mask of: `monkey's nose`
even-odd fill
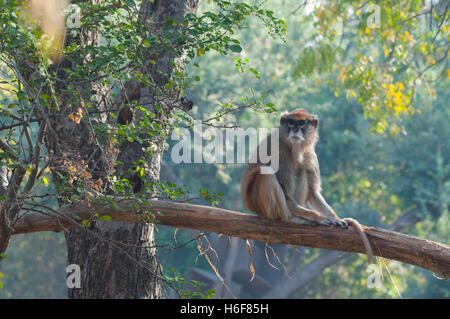
[[[291,130],[293,130],[293,133],[298,133],[299,132],[299,128],[297,127],[295,127]]]

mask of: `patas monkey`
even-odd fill
[[[318,119],[316,115],[310,114],[305,109],[299,109],[292,112],[283,114],[280,119],[279,138],[279,170],[271,174],[267,174],[270,163],[262,163],[258,154],[255,163],[249,163],[242,176],[241,191],[244,208],[256,213],[262,218],[287,221],[295,217],[317,224],[329,226],[333,225],[347,228],[349,224],[355,228],[360,235],[365,246],[370,265],[373,255],[372,250],[366,235],[361,226],[356,220],[349,218],[341,219],[326,202],[321,193],[321,182],[318,158],[315,152],[315,145],[318,140]],[[261,143],[267,143],[267,149],[271,150],[270,141],[270,135]],[[309,203],[313,210],[306,208],[306,203]],[[261,169],[265,169],[266,173],[261,173]]]

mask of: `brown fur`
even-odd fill
[[[281,125],[279,133],[279,170],[274,174],[261,174],[261,166],[270,164],[261,162],[258,157],[257,163],[249,163],[242,177],[241,189],[244,208],[257,213],[260,217],[275,220],[288,221],[294,216],[314,223],[347,227],[349,223],[360,235],[365,245],[370,264],[373,254],[369,242],[360,224],[355,219],[340,219],[334,211],[325,200],[322,195],[320,172],[318,159],[314,149],[319,137],[317,130],[318,121],[317,116],[310,114],[305,109],[300,109],[282,115],[281,119],[291,118],[297,120],[307,119],[311,123],[305,128],[304,140],[289,140],[289,128],[285,125]],[[262,143],[270,142],[270,135]],[[314,210],[305,207],[308,202]]]

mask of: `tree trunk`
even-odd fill
[[[160,268],[155,248],[141,248],[145,246],[154,246],[154,229],[153,225],[122,222],[97,222],[92,230],[109,240],[103,241],[96,236],[88,233],[83,229],[73,228],[66,233],[66,239],[68,250],[68,264],[79,264],[81,271],[81,287],[69,289],[69,298],[163,298],[162,285],[160,278]],[[126,244],[120,249],[111,245],[108,241]]]
[[[97,221],[92,224],[88,231],[74,227],[65,232],[68,254],[68,264],[80,265],[81,272],[81,288],[68,288],[68,298],[163,298],[161,272],[154,241],[154,226],[149,224],[122,222],[111,222]],[[80,124],[76,125],[66,118],[66,123],[54,123],[58,134],[56,139],[47,138],[47,145],[53,157],[67,158],[69,156],[78,160],[86,160],[94,178],[103,178],[111,168],[105,154],[95,145],[87,149],[87,132]],[[92,87],[97,95],[97,104],[110,109],[119,108],[133,100],[138,100],[139,104],[158,116],[154,120],[166,121],[174,111],[178,97],[174,91],[164,90],[157,97],[155,88],[141,84],[135,80],[131,80],[111,105],[105,105],[110,101],[102,95],[102,88]],[[138,160],[142,158],[148,163],[147,180],[154,182],[159,181],[160,162],[165,141],[160,135],[153,138],[145,136],[147,145],[143,145],[136,142],[125,142],[120,148],[117,160],[125,164],[119,170],[119,174],[131,182],[134,193],[141,190],[141,179],[137,176],[130,175],[129,171]],[[155,25],[163,25],[166,19],[179,19],[189,12],[195,12],[198,0],[182,1],[160,1],[143,1],[140,14],[149,24],[149,33],[159,32]],[[170,78],[175,55],[169,50],[161,50],[156,54],[148,54],[153,63],[148,63],[140,72],[151,77],[159,88],[163,88]],[[151,157],[145,155],[141,149],[151,143],[156,146]],[[96,46],[97,36],[93,33],[84,35],[84,40]],[[138,122],[144,114],[135,111],[134,121]],[[155,108],[156,100],[163,111],[156,112]],[[54,180],[59,179],[54,174]]]

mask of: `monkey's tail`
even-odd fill
[[[368,263],[371,264],[372,262],[373,256],[373,252],[369,241],[360,223],[356,220],[352,218],[343,218],[343,220],[347,221],[350,225],[354,227],[359,234],[363,242],[368,258]]]

